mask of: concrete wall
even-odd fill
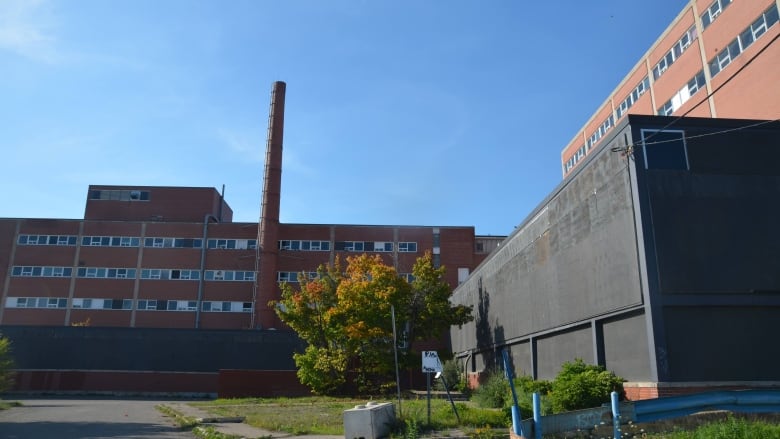
[[[602,365],[631,381],[661,383],[780,381],[776,365],[780,360],[780,347],[766,339],[777,331],[780,314],[780,240],[776,225],[780,210],[780,122],[660,117],[631,115],[615,129],[616,133],[588,157],[454,293],[453,302],[474,305],[476,321],[452,332],[453,351],[462,359],[470,355],[473,372],[500,366],[495,352],[510,346],[515,368],[539,378],[555,377],[562,362],[578,358]]]
[[[461,356],[465,351],[474,352],[473,367],[477,371],[497,366],[495,348],[511,344],[517,373],[528,373],[540,378],[551,378],[558,372],[561,363],[578,358],[591,362],[604,362],[604,340],[601,320],[610,317],[611,330],[624,312],[641,309],[643,303],[630,178],[626,158],[619,153],[611,152],[609,147],[625,145],[628,126],[616,127],[606,147],[589,155],[588,163],[560,185],[454,293],[453,302],[474,305],[475,321],[451,332],[453,351]],[[611,349],[647,350],[647,338],[642,319],[633,314],[630,322],[621,328],[627,332],[625,338],[611,338],[622,345]],[[515,353],[515,346],[526,352],[535,352],[531,359]],[[626,364],[615,355],[609,358],[618,366]]]

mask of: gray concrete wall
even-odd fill
[[[570,361],[576,358],[581,358],[587,363],[593,364],[597,362],[594,357],[592,331],[590,327],[582,327],[554,334],[549,336],[541,337],[537,340],[538,372],[537,378],[542,379],[551,380],[557,375],[560,370],[560,365],[566,361]]]
[[[610,151],[611,146],[624,144],[623,131],[629,129],[624,125],[614,131],[601,150],[593,152],[584,165],[558,187],[453,294],[453,302],[474,305],[475,321],[451,332],[454,353],[475,349],[490,356],[492,347],[523,341],[533,336],[543,336],[538,347],[538,377],[551,377],[557,373],[561,363],[579,357],[591,362],[596,361],[591,320],[641,307],[643,302],[638,261],[631,187],[626,157]],[[625,340],[631,347],[646,346],[646,338],[641,340]],[[588,326],[587,330],[568,331],[569,326]],[[637,330],[635,335],[644,336],[644,332]]]
[[[644,313],[640,312],[634,314],[628,314],[617,318],[605,320],[602,324],[605,368],[630,381],[645,381],[651,374],[649,353],[647,343],[647,331]]]

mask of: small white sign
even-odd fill
[[[422,373],[433,373],[442,372],[442,364],[440,360],[436,351],[422,351]]]

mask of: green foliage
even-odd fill
[[[404,338],[410,342],[439,337],[452,325],[461,325],[472,320],[471,307],[453,305],[448,301],[452,290],[444,280],[444,268],[434,268],[430,252],[422,257],[417,259],[412,271],[415,279],[411,284],[392,267],[385,265],[380,255],[347,257],[347,270],[342,270],[338,259],[333,265],[319,267],[314,280],[303,274],[299,278],[299,289],[287,283],[281,284],[282,293],[279,301],[269,302],[283,322],[296,332],[309,346],[305,353],[295,355],[299,379],[316,393],[332,395],[344,391],[345,385],[356,384],[362,393],[375,393],[394,388],[394,353],[391,309],[395,309],[396,321],[405,331]],[[399,364],[404,365],[418,364],[410,350],[411,343],[406,343],[406,348],[399,351]],[[344,382],[344,375],[355,378],[349,383]]]
[[[11,355],[11,343],[9,339],[0,335],[0,393],[6,392],[13,386],[15,374],[13,370],[14,366],[14,362]]]
[[[512,403],[511,395],[508,381],[501,371],[496,370],[488,372],[486,380],[474,391],[472,400],[480,407],[489,408],[504,408],[510,406]]]
[[[522,375],[514,378],[515,387],[518,393],[529,393],[527,394],[538,393],[541,395],[546,395],[550,393],[552,389],[552,382],[545,380],[535,380],[531,377],[527,375]]]
[[[623,379],[597,365],[587,365],[582,359],[564,363],[561,370],[552,383],[551,402],[554,413],[594,407],[610,401],[610,393],[615,390],[623,396]]]
[[[405,421],[405,427],[403,435],[404,439],[418,439],[420,431],[420,429],[415,418],[406,418]]]
[[[442,364],[442,379],[436,379],[435,386],[436,390],[444,391],[445,390],[460,392],[465,392],[467,385],[462,366],[457,360],[445,360]],[[446,389],[445,386],[445,381],[446,383]]]
[[[680,439],[780,439],[780,425],[769,423],[759,420],[748,420],[743,417],[736,417],[730,413],[726,419],[711,422],[689,431],[677,431],[660,434],[652,434],[648,436],[653,438]]]
[[[297,375],[301,383],[309,387],[316,394],[335,394],[340,392],[345,383],[344,372],[346,368],[346,358],[343,351],[340,350],[317,347],[313,345],[308,345],[302,355],[298,353],[294,354],[294,360],[298,368]]]

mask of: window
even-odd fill
[[[652,130],[642,129],[641,134],[643,141],[643,149],[646,169],[679,170],[685,170],[689,169],[688,163],[687,150],[684,137],[684,131],[678,130]]]
[[[17,244],[22,245],[44,245],[67,246],[71,246],[76,245],[77,237],[70,235],[24,235],[20,234],[17,239]]]
[[[749,26],[743,31],[709,62],[710,76],[714,77],[718,74],[751,45],[756,40],[766,33],[769,28],[778,22],[778,9],[776,4],[774,4],[763,13]]]
[[[136,237],[106,236],[83,236],[81,240],[81,246],[97,246],[120,247],[138,247],[140,242],[140,238]]]
[[[255,271],[240,271],[218,270],[206,270],[204,278],[205,280],[224,281],[255,281]]]
[[[240,302],[218,301],[207,301],[202,303],[202,310],[205,312],[252,312],[252,306],[251,302]]]
[[[154,238],[145,238],[144,243],[144,247],[161,248],[202,248],[202,239],[194,238],[170,238],[156,237]]]
[[[417,252],[417,243],[415,242],[399,242],[398,245],[398,251],[401,252]]]
[[[361,241],[340,241],[336,243],[335,249],[338,250],[360,252],[365,251],[365,243]]]
[[[621,102],[616,111],[618,119],[622,117],[637,101],[649,88],[649,78],[645,77],[625,99]]]
[[[692,25],[685,33],[664,56],[653,69],[653,75],[654,79],[658,79],[681,55],[692,43],[697,37],[696,27]]]
[[[113,268],[91,267],[79,267],[77,271],[77,277],[82,278],[104,278],[127,279],[127,278],[134,279],[136,278],[136,268]]]
[[[731,2],[733,0],[715,0],[701,16],[702,24],[705,29],[714,21]]]
[[[140,310],[157,310],[157,300],[138,300],[137,305],[137,309]]]
[[[375,252],[392,252],[393,250],[393,243],[391,242],[375,242],[373,248]]]
[[[29,308],[52,309],[63,309],[67,307],[67,298],[45,297],[7,297],[5,305],[6,308]]]
[[[70,267],[33,266],[13,266],[11,272],[12,276],[27,277],[72,277],[72,268]]]
[[[330,251],[330,241],[306,240],[279,240],[278,245],[279,249],[284,250],[318,251]]]
[[[257,239],[208,239],[207,244],[207,248],[212,249],[257,249]]]
[[[693,96],[697,91],[705,87],[706,84],[703,70],[700,71],[686,84],[668,101],[661,106],[658,110],[658,114],[667,116],[671,115]]]
[[[141,190],[92,190],[89,195],[90,200],[106,200],[129,201],[149,201],[150,197],[150,192]]]

